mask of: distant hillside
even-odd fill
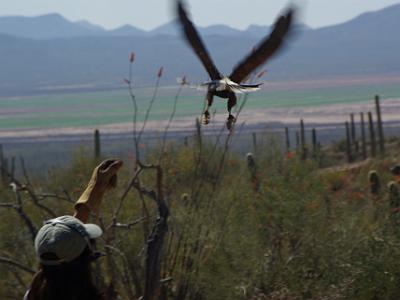
[[[144,36],[169,35],[176,36],[180,35],[180,31],[175,21],[164,24],[150,31],[146,31],[130,25],[125,25],[115,29],[107,30],[102,27],[86,21],[70,22],[62,16],[58,14],[50,14],[42,16],[30,17],[14,16],[0,17],[0,33],[12,35],[25,38],[38,39],[66,38],[88,36]],[[269,29],[268,26],[251,25],[248,29],[243,31],[224,25],[213,25],[205,27],[199,27],[199,30],[202,35],[223,35],[225,36],[242,35],[264,36]]]
[[[137,54],[134,69],[135,84],[153,84],[157,69],[161,66],[165,66],[165,76],[162,83],[169,84],[174,83],[177,76],[187,75],[191,81],[207,80],[207,74],[182,37],[173,33],[176,29],[173,22],[160,27],[151,32],[145,32],[129,26],[110,32],[106,32],[87,24],[69,22],[57,15],[46,16],[64,23],[63,36],[58,38],[36,39],[28,39],[0,34],[0,93],[18,93],[56,86],[73,85],[88,85],[107,88],[118,86],[127,75],[128,53],[133,51]],[[395,5],[380,11],[364,14],[346,23],[314,30],[304,27],[300,28],[285,50],[267,64],[268,80],[308,79],[313,78],[326,78],[337,76],[400,74],[400,38],[397,31],[400,26],[400,5]],[[267,31],[264,27],[250,26],[245,33],[235,34],[235,29],[222,26],[211,26],[200,31],[210,33],[205,35],[205,41],[215,62],[224,74],[229,74],[236,63],[245,56]],[[44,34],[34,30],[32,24],[31,33],[44,38]],[[0,29],[4,30],[3,26],[5,18],[0,18]],[[77,35],[79,30],[79,36],[71,37],[72,33]],[[13,28],[16,33],[18,28]]]
[[[20,37],[36,39],[62,38],[71,37],[93,35],[98,35],[100,30],[93,25],[91,27],[88,22],[81,23],[83,22],[74,23],[69,21],[59,14],[51,14],[37,17],[24,17],[14,16],[0,17],[0,33],[3,33]],[[103,28],[100,33],[104,32]]]

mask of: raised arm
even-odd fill
[[[74,216],[80,220],[85,223],[88,221],[89,216],[91,212],[97,215],[99,211],[102,199],[106,191],[110,189],[115,187],[117,182],[117,173],[123,164],[122,160],[116,159],[107,159],[95,168],[92,174],[92,176],[85,190],[80,197],[74,206],[75,210]]]

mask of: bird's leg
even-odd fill
[[[229,130],[231,129],[233,124],[236,122],[236,118],[231,114],[231,109],[236,105],[237,101],[236,95],[233,93],[232,92],[229,96],[227,104],[228,116],[226,123],[227,129]]]
[[[205,125],[209,124],[210,120],[210,114],[208,110],[211,105],[212,105],[213,101],[213,96],[214,96],[212,91],[210,89],[207,93],[206,98],[206,105],[205,109],[203,113],[202,119],[202,123]]]

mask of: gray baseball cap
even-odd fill
[[[84,251],[86,247],[91,247],[90,243],[90,239],[94,239],[102,235],[102,231],[100,227],[94,224],[85,224],[76,218],[67,215],[46,221],[43,227],[39,231],[36,236],[34,244],[36,252],[40,262],[45,265],[60,265],[66,262],[70,262],[79,256]]]

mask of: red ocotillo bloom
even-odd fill
[[[158,78],[162,77],[164,68],[165,67],[161,66],[158,72],[157,76]]]
[[[130,63],[133,63],[135,59],[135,55],[134,52],[131,52],[129,56],[129,59]]]

